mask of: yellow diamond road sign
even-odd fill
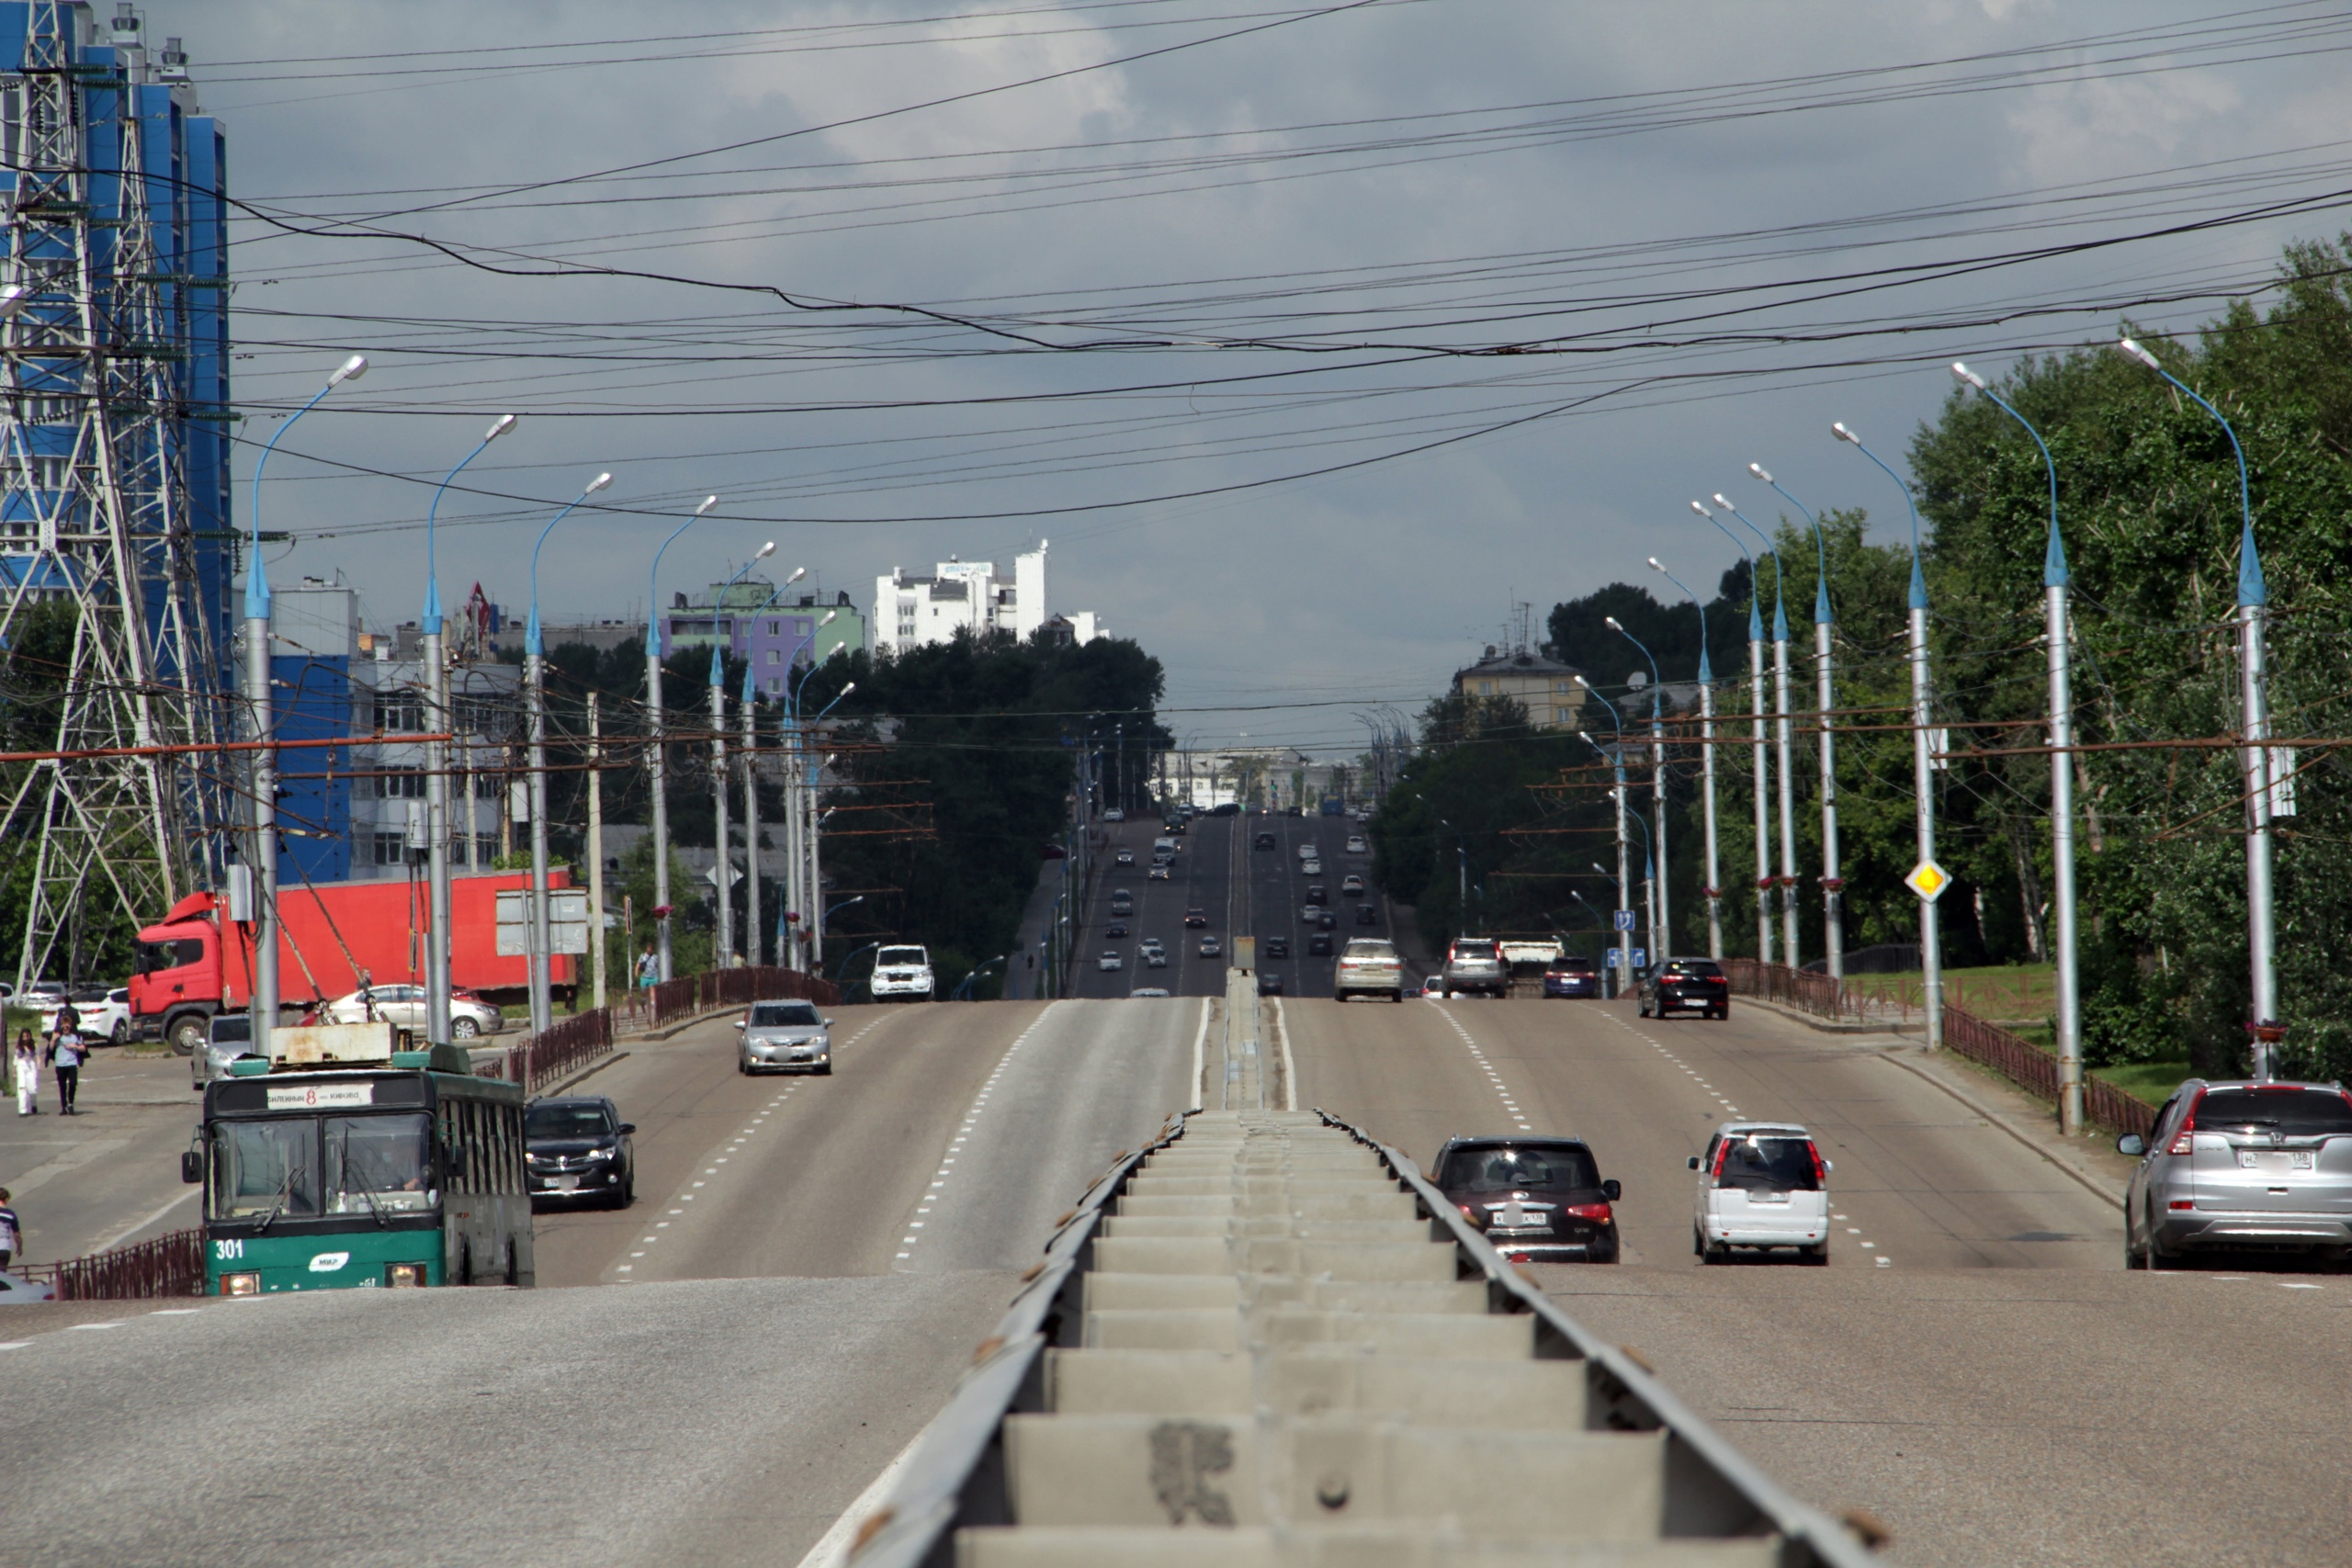
[[[1942,868],[1931,860],[1923,860],[1904,880],[1924,901],[1934,902],[1950,885],[1951,879]]]

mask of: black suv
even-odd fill
[[[1621,1252],[1612,1205],[1623,1194],[1619,1181],[1600,1179],[1595,1159],[1588,1145],[1577,1139],[1523,1138],[1454,1138],[1442,1146],[1430,1167],[1430,1180],[1503,1255],[1514,1260],[1616,1262]]]
[[[1205,910],[1199,908],[1188,908],[1183,918],[1183,925],[1189,929],[1205,929],[1209,923]]]
[[[1727,1017],[1729,983],[1719,964],[1708,959],[1668,957],[1644,972],[1639,983],[1639,1010],[1642,1016],[1662,1018],[1673,1010],[1697,1010],[1720,1021]]]
[[[1292,954],[1289,939],[1283,936],[1270,936],[1262,940],[1261,949],[1262,956],[1272,958],[1287,958]]]
[[[1260,831],[1254,835],[1253,847],[1255,851],[1269,851],[1277,848],[1276,836],[1271,831]]]
[[[1309,936],[1307,950],[1309,956],[1328,956],[1333,953],[1333,939],[1328,931],[1318,930]]]
[[[628,1208],[634,1197],[633,1123],[622,1121],[614,1101],[603,1096],[550,1097],[533,1101],[526,1109],[525,1133],[528,1191],[534,1200],[565,1201],[596,1199],[614,1208]]]

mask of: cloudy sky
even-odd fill
[[[272,458],[264,524],[299,536],[270,562],[274,581],[341,570],[384,626],[416,615],[430,487],[500,412],[522,416],[442,508],[441,586],[454,603],[476,582],[519,615],[537,525],[600,469],[616,484],[564,523],[541,564],[547,614],[641,615],[653,546],[707,493],[721,503],[670,549],[659,592],[700,587],[775,538],[778,562],[867,602],[876,573],[1051,543],[1053,608],[1094,610],[1165,661],[1178,733],[1353,750],[1373,705],[1415,707],[1511,615],[1646,572],[1653,553],[1703,590],[1735,555],[1687,503],[1718,489],[1763,507],[1751,459],[1810,502],[1901,514],[1886,478],[1826,434],[1842,418],[1894,463],[1962,355],[1984,368],[2108,334],[2120,318],[2185,328],[2269,278],[2283,241],[2352,228],[2352,19],[2336,5],[2199,6],[2166,0],[1924,0],[1912,4],[1406,0],[1283,6],[1275,0],[893,0],[860,5],[151,0],[149,36],[183,35],[203,106],[228,124],[232,177],[238,397],[250,454],[354,350],[375,368],[325,402]]]

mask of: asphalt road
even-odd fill
[[[1122,1000],[836,1009],[836,1070],[827,1077],[743,1077],[725,1021],[637,1046],[574,1088],[612,1096],[636,1129],[638,1201],[629,1210],[543,1213],[536,1225],[539,1290],[330,1292],[153,1312],[146,1303],[13,1308],[1,1322],[0,1562],[33,1563],[794,1563],[937,1409],[1062,1213],[1099,1169],[1185,1104],[1201,1000]]]
[[[2352,1488],[2337,1458],[2352,1436],[2352,1277],[2242,1269],[2152,1275],[2123,1272],[2117,1207],[1872,1043],[1817,1033],[1736,1001],[1729,1022],[1640,1021],[1630,1003],[1463,1000],[1390,1004],[1294,998],[1283,1009],[1304,1105],[1325,1108],[1424,1160],[1453,1134],[1574,1134],[1590,1141],[1604,1174],[1623,1181],[1621,1266],[1539,1266],[1531,1270],[1576,1318],[1643,1353],[1683,1396],[1779,1480],[1832,1512],[1861,1506],[1894,1529],[1894,1564],[2345,1562]],[[1715,1123],[1735,1114],[1804,1121],[1834,1163],[1832,1266],[1824,1270],[1758,1261],[1708,1269],[1691,1256],[1692,1155]],[[1928,1065],[1981,1104],[2026,1103],[1959,1066]]]
[[[1345,853],[1345,840],[1362,829],[1352,818],[1250,814],[1235,817],[1199,816],[1179,841],[1182,846],[1167,882],[1148,879],[1152,840],[1165,832],[1161,819],[1152,815],[1102,827],[1109,842],[1097,862],[1071,993],[1079,997],[1124,998],[1136,987],[1159,987],[1177,996],[1222,996],[1236,938],[1254,935],[1261,940],[1260,968],[1282,976],[1285,995],[1329,996],[1338,951],[1351,936],[1388,936],[1388,908],[1375,893],[1359,901],[1341,896],[1342,876],[1369,874],[1371,856]],[[1300,919],[1310,886],[1320,883],[1340,923],[1332,932],[1334,954],[1312,955],[1306,951],[1313,929]],[[1134,895],[1135,914],[1121,919],[1128,935],[1111,936],[1110,894],[1120,887]],[[1165,969],[1145,968],[1137,946],[1145,936],[1159,936],[1170,956]],[[1322,873],[1311,877],[1301,872],[1297,848],[1307,842],[1321,850]],[[1219,940],[1224,955],[1205,960],[1197,954],[1200,940],[1212,934]],[[1287,956],[1267,956],[1262,942],[1279,936],[1291,944]],[[1362,901],[1375,908],[1375,923],[1357,925],[1353,906]],[[1183,927],[1185,913],[1198,908],[1209,920],[1204,930]],[[1258,832],[1274,832],[1278,843],[1272,851],[1251,848]],[[1134,865],[1119,867],[1113,857],[1124,846],[1135,856]],[[1108,952],[1121,959],[1118,970],[1100,969],[1101,955]]]
[[[78,1256],[196,1223],[195,1190],[180,1180],[179,1155],[190,1145],[200,1117],[200,1099],[190,1088],[188,1062],[181,1056],[139,1057],[105,1046],[82,1069],[76,1117],[62,1117],[52,1075],[43,1072],[40,1116],[17,1116],[13,1099],[0,1106],[0,1186],[13,1192],[12,1203],[26,1226],[24,1259],[41,1263]]]

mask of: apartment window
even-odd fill
[[[772,665],[782,661],[782,653],[780,649],[771,649],[767,650],[765,662]]]
[[[419,733],[423,731],[423,705],[420,694],[408,691],[376,692],[373,698],[371,717],[374,729],[388,733]]]
[[[780,635],[780,622],[772,620],[766,623],[765,635],[772,638]]]
[[[1492,695],[1494,692],[1494,682],[1489,680],[1483,680],[1478,682],[1479,695]]]
[[[784,689],[784,681],[780,678],[770,678],[768,684],[768,688],[771,694],[781,694]]]
[[[380,799],[421,799],[424,797],[424,775],[421,768],[386,768],[379,773],[374,782],[376,785],[375,797]]]
[[[372,834],[373,847],[373,863],[379,866],[398,866],[405,863],[406,836],[401,832],[377,831]]]

